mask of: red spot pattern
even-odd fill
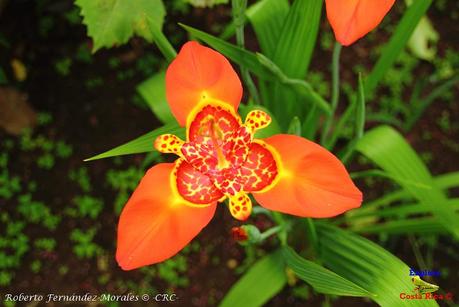
[[[206,105],[199,113],[198,112],[189,127],[189,141],[194,141],[200,143],[206,140],[210,136],[211,126],[213,124],[215,129],[215,126],[223,133],[222,138],[223,140],[231,136],[234,131],[238,129],[240,125],[240,121],[235,117],[227,110],[219,106]]]
[[[197,113],[189,128],[189,140],[180,148],[186,163],[181,163],[187,166],[180,165],[177,175],[177,182],[180,194],[186,199],[195,203],[202,203],[214,201],[225,195],[231,197],[242,191],[250,192],[261,190],[270,184],[278,174],[276,162],[270,151],[258,143],[253,143],[253,132],[251,128],[241,124],[239,119],[230,112],[219,106],[207,105],[201,111]],[[254,113],[254,119],[258,113]]]
[[[252,142],[249,154],[245,162],[240,169],[240,176],[246,179],[245,180],[243,190],[247,192],[252,192],[259,191],[266,187],[274,180],[278,173],[276,162],[271,152],[266,148],[260,144]]]
[[[207,204],[216,201],[222,197],[223,195],[214,185],[209,177],[201,173],[193,168],[190,164],[185,161],[182,161],[177,168],[177,184],[178,192],[187,200],[196,204]]]

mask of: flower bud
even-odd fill
[[[244,225],[240,227],[233,227],[231,231],[231,232],[233,239],[241,243],[248,243],[253,244],[261,242],[262,239],[261,234],[259,230],[256,226],[252,225]]]

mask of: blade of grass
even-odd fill
[[[156,116],[159,119],[164,123],[176,121],[171,112],[168,104],[166,99],[165,82],[165,71],[160,71],[148,79],[144,81],[137,86],[137,91],[144,99],[151,110]]]
[[[332,83],[331,106],[331,112],[326,119],[325,123],[322,129],[321,140],[321,144],[326,144],[328,136],[329,131],[334,120],[334,115],[338,104],[340,92],[340,82],[339,84],[340,78],[339,72],[340,64],[340,58],[342,46],[339,42],[335,42],[332,58],[332,63],[331,67],[332,73]]]
[[[284,270],[285,266],[280,250],[266,256],[254,264],[232,287],[219,305],[219,307],[231,307],[235,306],[254,307],[262,306],[264,304],[284,287],[287,281]]]
[[[282,26],[286,18],[290,8],[289,4],[287,0],[263,0],[256,3],[247,9],[246,15],[252,25],[260,45],[262,52],[269,57],[273,57],[278,44],[278,41],[281,34]]]
[[[355,121],[354,133],[354,137],[348,144],[346,148],[342,157],[342,163],[346,164],[354,152],[356,144],[362,137],[364,132],[365,120],[365,95],[363,81],[362,76],[359,72],[358,81],[358,87],[356,108]]]
[[[387,70],[391,68],[401,52],[405,47],[408,41],[421,19],[427,11],[433,0],[416,0],[406,11],[386,46],[383,48],[382,53],[367,79],[365,83],[365,92],[369,95],[373,97],[376,89],[379,83],[387,71]]]
[[[317,292],[327,294],[342,296],[367,297],[374,295],[366,290],[343,277],[311,261],[305,259],[300,256],[290,247],[284,247],[282,252],[288,267],[292,269],[298,277],[312,286]]]
[[[280,83],[285,85],[292,89],[295,93],[311,102],[318,107],[327,114],[331,114],[331,109],[329,104],[317,93],[313,89],[311,85],[307,82],[303,80],[298,79],[290,78],[272,61],[262,54],[256,53],[257,57],[260,63],[270,71],[277,79]]]
[[[183,127],[179,127],[177,123],[169,123],[148,133],[141,136],[131,141],[107,151],[92,157],[84,160],[85,161],[91,161],[111,157],[132,154],[148,152],[155,150],[153,146],[153,143],[158,136],[162,134],[170,133],[178,136],[183,139],[185,136],[185,131]]]
[[[362,139],[357,143],[357,149],[394,178],[397,183],[410,193],[412,197],[423,203],[430,205],[436,217],[442,222],[443,226],[451,232],[456,238],[459,237],[459,222],[452,209],[446,205],[447,199],[445,193],[436,186],[430,173],[425,165],[416,153],[398,132],[387,126],[380,126],[366,133]],[[430,189],[421,188],[411,184],[407,184],[406,181],[416,182],[430,187]]]
[[[289,78],[304,79],[308,70],[316,42],[322,9],[323,0],[295,0],[292,5],[287,16],[277,43],[277,47],[272,60]],[[305,109],[297,99],[295,93],[284,85],[278,84],[273,84],[269,102],[270,109],[278,116],[283,129],[287,128],[286,126],[292,117],[296,115],[302,117]]]
[[[253,53],[229,43],[209,34],[186,25],[179,23],[184,29],[198,39],[201,40],[227,57],[238,64],[248,69],[254,73],[260,78],[266,80],[274,80],[275,78],[269,70],[259,63],[257,56]]]
[[[245,16],[245,12],[247,4],[247,0],[232,0],[232,5],[233,21],[235,26],[236,34],[236,38],[237,44],[240,48],[244,49],[245,42],[244,41],[244,32]],[[242,78],[247,87],[252,98],[256,104],[260,104],[260,100],[258,92],[256,87],[249,73],[248,69],[241,65],[241,72]]]
[[[371,293],[377,294],[370,298],[382,307],[405,306],[439,306],[434,300],[404,300],[400,299],[400,293],[411,293],[413,286],[409,273],[409,267],[399,259],[380,246],[362,237],[323,223],[318,223],[317,227],[320,239],[321,259],[326,267],[330,269],[337,274],[343,277]]]
[[[370,225],[358,226],[354,226],[348,229],[357,233],[372,234],[376,234],[381,233],[394,235],[399,234],[405,235],[409,233],[410,234],[427,234],[431,235],[436,234],[446,234],[449,232],[436,217],[420,217],[416,218],[412,218],[387,222],[378,224]],[[459,219],[459,214],[455,217]]]
[[[419,119],[427,108],[437,99],[439,98],[447,92],[454,86],[459,82],[459,75],[446,81],[432,90],[430,94],[425,98],[420,101],[413,102],[414,111],[412,115],[408,117],[408,118],[404,125],[404,131],[410,131],[414,125]]]

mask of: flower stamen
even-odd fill
[[[163,134],[156,138],[155,143],[154,141],[154,146],[159,152],[164,153],[172,153],[178,155],[178,156],[183,158],[183,153],[182,155],[181,149],[185,142],[178,137],[172,134]]]

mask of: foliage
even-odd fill
[[[162,26],[165,13],[164,7],[161,0],[141,0],[134,3],[118,0],[77,0],[76,4],[81,8],[81,12],[83,16],[83,21],[88,27],[88,33],[94,40],[93,52],[103,47],[108,47],[108,48],[126,43],[131,36],[138,35],[149,41],[153,41],[152,28],[160,30]]]

